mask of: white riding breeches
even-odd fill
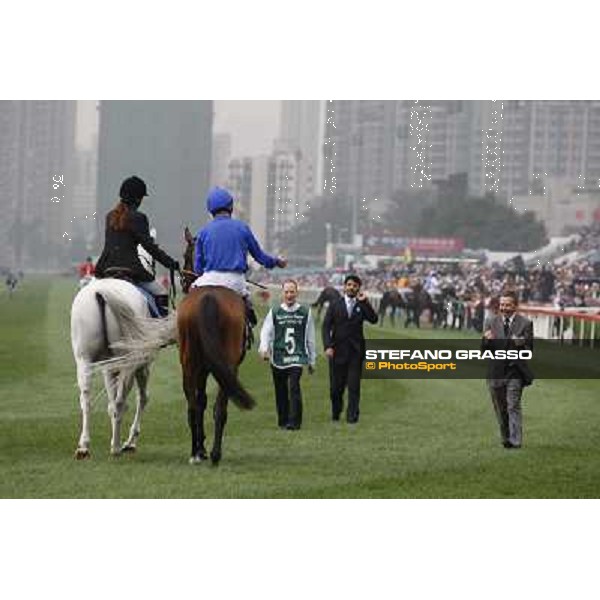
[[[191,287],[216,286],[220,286],[229,288],[241,295],[243,298],[249,295],[244,274],[243,273],[235,272],[208,271],[195,280]]]

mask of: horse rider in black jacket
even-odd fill
[[[145,182],[138,177],[132,176],[123,181],[120,190],[120,202],[106,215],[105,242],[104,248],[95,268],[96,277],[100,278],[113,276],[117,274],[123,275],[154,296],[161,315],[166,315],[168,311],[168,296],[163,288],[143,266],[138,255],[138,245],[142,246],[151,256],[168,269],[178,271],[179,263],[160,248],[150,234],[148,217],[138,210],[143,198],[148,195]]]

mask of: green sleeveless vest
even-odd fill
[[[272,310],[274,329],[273,352],[273,364],[278,367],[300,366],[308,364],[308,356],[306,348],[306,328],[309,311],[308,307],[300,305],[298,309],[292,312],[288,312],[280,306]]]

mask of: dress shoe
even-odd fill
[[[504,448],[509,449],[520,449],[522,445],[518,444],[514,444],[508,441],[505,442],[503,442],[503,444]]]

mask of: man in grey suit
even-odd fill
[[[522,360],[490,360],[488,375],[488,386],[500,428],[501,440],[504,447],[508,449],[520,448],[522,444],[522,422],[521,399],[523,388],[533,382],[533,376],[526,362]],[[518,301],[515,292],[504,292],[500,298],[499,313],[486,324],[482,344],[484,349],[533,350],[533,323],[525,317],[516,313]]]

